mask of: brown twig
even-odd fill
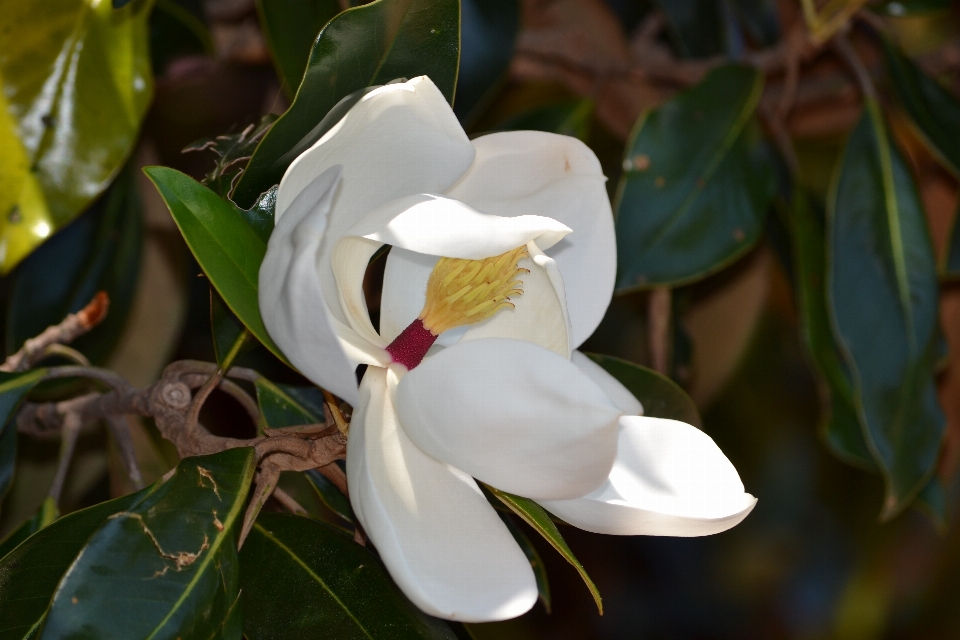
[[[290,511],[296,515],[308,515],[306,509],[301,505],[291,496],[279,487],[275,487],[271,496],[274,498]]]
[[[128,418],[127,416],[113,415],[107,415],[105,420],[119,448],[125,470],[134,487],[138,489],[143,488],[143,478],[137,461]]]
[[[270,464],[266,464],[261,467],[256,479],[250,502],[246,511],[238,542],[238,549],[242,546],[262,507],[273,492],[280,475],[280,468]]]
[[[666,287],[656,287],[650,291],[648,301],[648,331],[650,345],[651,363],[653,369],[663,375],[669,375],[670,363],[670,332],[672,297],[671,289]]]
[[[82,424],[79,414],[73,411],[69,411],[64,415],[61,445],[57,470],[48,495],[59,505],[60,498],[73,455]]]

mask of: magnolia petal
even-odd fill
[[[573,363],[584,373],[594,381],[621,410],[627,416],[643,415],[643,407],[639,400],[621,383],[598,364],[579,351],[574,351],[571,358]]]
[[[339,167],[332,167],[317,178],[308,191],[315,196],[314,202],[298,204],[295,211],[277,223],[268,243],[267,251],[259,271],[259,307],[267,331],[293,365],[312,381],[352,403],[357,400],[357,387],[354,371],[359,363],[375,364],[389,358],[388,354],[373,348],[330,315],[329,309],[321,292],[316,263],[318,248],[327,225],[327,218],[340,176]],[[341,338],[349,344],[349,358],[341,342]]]
[[[329,266],[332,250],[340,236],[363,215],[396,198],[421,192],[443,192],[465,172],[473,160],[474,150],[442,94],[425,75],[407,82],[386,85],[367,94],[329,131],[290,165],[280,184],[277,196],[276,221],[280,222],[297,196],[317,176],[335,164],[343,165],[341,189],[335,199],[318,257],[322,292],[334,316],[344,323],[350,322],[337,301],[336,283]]]
[[[457,183],[445,193],[487,213],[502,216],[533,214],[554,218],[575,231],[551,249],[539,244],[557,263],[564,279],[573,334],[571,343],[575,349],[597,328],[611,300],[616,270],[616,247],[612,214],[601,167],[594,153],[580,141],[571,137],[536,131],[518,131],[489,134],[473,140],[477,155],[471,167]]]
[[[542,506],[572,525],[591,532],[618,535],[701,536],[722,532],[741,522],[755,506],[757,500],[745,491],[737,471],[711,438],[691,425],[671,420],[634,416],[621,417],[617,458],[606,482],[588,495],[575,500],[541,501]]]
[[[337,244],[331,257],[331,267],[338,285],[337,290],[339,302],[351,329],[368,342],[378,347],[385,348],[389,343],[383,340],[372,325],[363,289],[363,283],[369,261],[382,244],[365,238],[351,237],[343,237]]]
[[[421,450],[501,490],[536,499],[562,499],[583,496],[605,481],[616,454],[618,410],[600,388],[567,359],[526,341],[498,338],[461,342],[427,358],[398,383],[395,399],[398,415],[407,433]]]
[[[396,380],[394,372],[372,367],[366,372],[360,387],[360,400],[350,428],[347,468],[351,505],[394,580],[413,602],[430,615],[468,622],[485,622],[514,618],[530,609],[538,597],[535,579],[528,560],[471,477],[422,453],[401,429],[389,395],[388,376]]]
[[[426,284],[439,258],[435,255],[424,254],[397,247],[391,247],[385,267],[380,309],[380,336],[389,344],[411,323],[418,317],[426,301]]]
[[[347,235],[360,236],[386,244],[426,254],[467,259],[481,259],[502,254],[532,241],[543,247],[553,246],[571,232],[569,228],[550,218],[538,216],[501,217],[484,213],[456,200],[444,196],[422,193],[396,199],[373,211],[350,228]]]

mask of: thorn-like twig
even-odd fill
[[[118,446],[125,469],[136,490],[143,487],[143,478],[137,462],[128,417],[119,415],[109,415],[104,418]]]
[[[73,455],[82,424],[79,414],[73,411],[66,413],[63,419],[63,425],[61,445],[58,466],[53,482],[48,494],[58,506],[59,504],[63,488]]]
[[[251,500],[246,511],[238,543],[238,549],[241,548],[253,525],[262,507],[273,492],[280,475],[280,469],[273,464],[263,464],[257,476]]]
[[[272,496],[286,508],[296,515],[307,515],[306,509],[302,506],[291,496],[280,488],[275,486]]]
[[[330,416],[342,435],[347,437],[349,429],[349,424],[341,411],[336,398],[332,393],[324,389],[323,393],[325,400],[325,409],[329,409]]]

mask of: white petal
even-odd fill
[[[534,216],[501,217],[484,213],[453,199],[425,193],[395,199],[362,218],[347,231],[347,235],[362,237],[421,253],[454,258],[479,259],[495,256],[533,241],[543,248],[553,246],[571,232],[569,228],[548,217]]]
[[[572,233],[550,250],[540,246],[557,261],[566,286],[568,306],[573,331],[572,344],[575,349],[596,329],[611,299],[616,271],[616,247],[611,209],[600,164],[591,150],[575,138],[542,132],[519,131],[498,133],[479,137],[472,142],[477,152],[475,161],[460,181],[447,191],[447,195],[488,213],[503,216],[536,215],[553,218],[573,229]]]
[[[363,238],[344,238],[335,246],[331,259],[331,267],[337,283],[338,300],[351,329],[371,344],[384,348],[388,345],[375,330],[370,319],[363,288],[364,277],[370,259],[383,244]]]
[[[541,502],[544,507],[567,522],[587,531],[618,535],[702,536],[722,532],[741,522],[755,506],[757,500],[745,491],[736,470],[710,437],[694,427],[678,421],[636,416],[621,417],[617,458],[606,482],[592,493],[579,499]]]
[[[574,351],[571,360],[577,366],[600,387],[617,406],[627,415],[643,415],[643,407],[639,400],[621,383],[598,364],[579,351]]]
[[[501,490],[535,499],[559,499],[583,496],[605,481],[616,453],[618,410],[600,388],[567,359],[528,342],[499,338],[461,342],[429,357],[400,381],[396,395],[397,411],[408,435],[423,451]]]
[[[390,399],[387,378],[395,373],[372,366],[366,373],[360,387],[360,400],[350,428],[347,468],[351,505],[395,581],[415,604],[430,615],[468,622],[484,622],[513,618],[529,610],[537,599],[537,588],[530,564],[471,477],[425,455],[412,443],[399,424]]]
[[[321,291],[318,277],[317,260],[318,249],[327,224],[327,217],[339,177],[339,168],[333,167],[316,179],[307,191],[312,202],[299,201],[288,216],[278,222],[271,236],[259,274],[259,306],[264,323],[270,335],[293,365],[314,382],[352,403],[357,399],[357,387],[354,371],[359,363],[389,362],[389,355],[367,343],[353,331],[332,317]]]
[[[386,85],[365,95],[339,123],[292,163],[281,181],[277,196],[276,219],[280,222],[299,193],[325,170],[336,164],[343,166],[342,185],[333,205],[325,237],[321,243],[318,260],[321,288],[334,316],[348,324],[348,318],[337,303],[336,286],[329,264],[333,247],[344,231],[363,215],[396,198],[416,193],[444,191],[464,173],[473,160],[474,150],[440,91],[425,76],[403,83]]]
[[[389,344],[411,323],[418,317],[425,303],[427,281],[439,258],[435,255],[423,254],[392,246],[387,257],[385,268],[380,310],[380,335]]]

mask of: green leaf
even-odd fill
[[[394,584],[378,559],[369,551],[338,530],[315,520],[285,514],[261,513],[240,553],[244,632],[250,640],[284,639],[291,640],[329,637],[401,640],[409,638],[454,640],[455,636],[443,622],[426,616],[404,597]]]
[[[88,637],[103,638],[203,638],[213,636],[230,616],[240,588],[236,538],[256,464],[253,448],[238,448],[207,456],[186,458],[179,463],[171,479],[154,484],[151,491],[125,509],[112,515],[89,539],[57,587],[41,630],[40,638]]]
[[[518,0],[461,0],[461,41],[459,75],[457,81],[454,111],[462,123],[473,123],[495,96],[505,78],[512,57],[520,23],[520,8]]]
[[[828,202],[827,235],[827,297],[833,327],[854,384],[857,413],[866,427],[867,443],[883,474],[887,491],[881,516],[888,519],[904,508],[925,487],[936,465],[945,419],[938,402],[933,374],[939,350],[938,331],[938,287],[935,264],[923,209],[909,169],[890,141],[879,105],[868,99],[863,117],[849,138]]]
[[[240,213],[237,208],[188,176],[168,167],[146,167],[143,172],[153,181],[168,207],[188,245],[212,284],[231,310],[260,342],[285,363],[286,359],[269,336],[260,315],[257,290],[260,265],[266,252],[266,244]]]
[[[27,539],[0,560],[0,640],[19,640],[34,636],[47,612],[48,604],[59,582],[91,535],[112,515],[125,510],[153,490],[153,486],[136,493],[90,507],[70,514],[52,523]]]
[[[71,344],[97,365],[105,362],[119,339],[126,324],[136,291],[142,252],[144,228],[140,201],[132,168],[128,164],[104,194],[79,218],[58,232],[19,265],[12,275],[6,314],[5,343],[8,354],[17,351],[24,342],[63,320],[67,314],[79,311],[100,291],[105,291],[110,298],[109,312],[103,322]]]
[[[548,577],[546,572],[546,568],[536,549],[528,537],[516,523],[510,514],[497,511],[500,517],[529,561],[535,577],[539,598],[547,613],[551,613],[551,596]]]
[[[731,8],[735,11],[739,21],[755,43],[762,46],[768,47],[776,45],[781,35],[778,9],[776,0],[730,0]]]
[[[59,516],[59,512],[55,499],[49,496],[42,502],[38,511],[0,541],[0,561],[21,543],[35,533],[56,521]]]
[[[26,372],[20,373],[0,372],[0,502],[5,495],[14,476],[16,460],[17,432],[16,424],[12,419],[21,401],[40,381],[46,373],[46,369],[37,369]]]
[[[210,293],[210,319],[215,357],[221,369],[227,370],[238,356],[256,344],[248,330],[232,312],[215,289],[211,286]]]
[[[108,186],[132,150],[152,95],[153,84],[148,51],[147,19],[153,2],[140,0],[114,12],[110,3],[84,0],[52,0],[45,2],[5,2],[0,5],[0,85],[0,234],[5,250],[0,258],[0,273],[7,273],[53,232],[77,216]]]
[[[566,101],[562,103],[549,105],[515,115],[496,127],[500,130],[537,130],[575,137],[585,142],[589,136],[591,121],[595,106],[593,101],[588,98]]]
[[[322,390],[314,387],[296,387],[274,383],[261,376],[255,383],[259,408],[265,427],[275,428],[322,423],[324,419]]]
[[[883,13],[890,16],[897,17],[908,16],[938,11],[948,10],[951,6],[951,0],[887,0],[876,6],[869,6],[875,11]]]
[[[322,503],[338,516],[347,522],[354,523],[356,519],[348,498],[329,480],[317,470],[308,470],[304,474],[308,479]]]
[[[657,0],[655,4],[663,13],[667,19],[668,29],[671,41],[681,56],[699,58],[726,53],[726,46],[723,28],[723,17],[718,0]]]
[[[278,186],[273,186],[261,195],[250,209],[238,209],[242,216],[264,242],[268,242],[274,227],[275,208],[278,190]]]
[[[309,59],[312,46],[322,28],[331,19],[340,12],[340,4],[338,0],[256,0],[257,8],[262,30],[269,47],[271,55],[284,89],[288,96],[292,97],[299,86]]]
[[[316,128],[326,114],[343,98],[367,87],[384,84],[397,79],[428,75],[452,104],[457,79],[460,38],[460,15],[459,0],[376,0],[371,3],[342,12],[325,26],[314,43],[305,74],[292,104],[258,146],[236,187],[233,200],[242,206],[248,206],[262,193],[279,181],[291,161],[324,133]]]
[[[578,572],[592,595],[601,615],[603,614],[602,600],[598,590],[579,561],[575,557],[547,512],[542,507],[532,500],[504,492],[488,485],[484,485],[489,491],[549,542]]]
[[[763,75],[754,68],[727,64],[712,71],[700,84],[684,92],[657,109],[641,115],[627,145],[622,176],[615,203],[618,256],[617,289],[623,291],[654,286],[674,286],[698,280],[726,266],[749,249],[758,240],[775,187],[772,164],[752,118],[762,90]]]
[[[945,278],[953,280],[960,279],[960,208],[955,215],[951,233],[948,241],[949,243],[944,256],[944,261],[942,273]]]
[[[883,50],[891,85],[900,103],[929,149],[954,176],[960,177],[960,146],[956,143],[960,138],[960,106],[951,93],[920,70],[917,65],[888,40],[882,37]]]
[[[694,402],[680,386],[670,379],[650,369],[616,357],[599,354],[585,354],[623,384],[642,404],[646,416],[676,420],[690,424],[698,428],[702,428],[702,420]]]

